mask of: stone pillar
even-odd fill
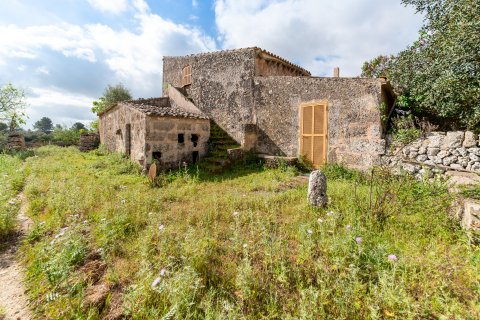
[[[255,149],[257,138],[257,134],[256,125],[254,124],[246,124],[244,125],[243,126],[244,134],[244,138],[242,142],[242,149],[246,151],[250,150]]]
[[[14,150],[16,151],[25,149],[25,140],[23,135],[18,133],[10,133],[7,139],[7,143],[6,148],[9,150]]]
[[[327,180],[325,174],[319,170],[311,172],[309,179],[308,194],[308,201],[310,205],[317,207],[321,207],[323,208],[327,206],[328,199],[327,194]]]

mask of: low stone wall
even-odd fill
[[[402,168],[406,171],[412,174],[424,173],[421,170],[425,171],[425,167],[430,168],[441,173],[452,170],[473,172],[480,173],[480,136],[470,131],[455,131],[453,132],[432,132],[403,147],[392,150],[384,157],[384,162],[393,167]]]
[[[85,132],[87,133],[82,133],[79,140],[79,149],[81,152],[85,152],[93,150],[97,148],[98,148],[100,142],[99,135],[95,133],[91,133]]]
[[[23,135],[21,134],[14,133],[8,135],[6,147],[9,150],[22,150],[26,148],[25,143],[25,139]]]

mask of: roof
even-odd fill
[[[200,111],[194,112],[190,110],[186,110],[182,108],[178,105],[173,102],[167,97],[158,97],[160,98],[155,98],[132,100],[120,102],[98,115],[104,114],[116,106],[121,104],[130,107],[139,111],[149,116],[159,116],[182,117],[187,118],[206,119],[210,119]]]
[[[227,53],[232,53],[252,50],[253,51],[257,51],[257,54],[261,56],[262,58],[266,58],[271,60],[275,60],[285,64],[293,68],[298,70],[306,76],[310,76],[311,74],[309,71],[285,59],[266,50],[259,47],[248,47],[244,48],[241,48],[225,50],[207,52],[194,54],[186,55],[186,57],[190,57],[207,55]],[[170,56],[164,56],[168,58]]]

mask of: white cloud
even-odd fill
[[[144,14],[148,13],[150,10],[150,9],[147,3],[143,0],[133,0],[132,2],[133,6],[139,13]]]
[[[36,68],[35,73],[40,74],[49,75],[50,73],[47,67],[46,66],[43,66]]]
[[[118,14],[122,13],[126,11],[128,7],[128,1],[126,0],[87,0],[90,4],[91,6],[100,11],[114,14]]]
[[[17,67],[17,70],[22,72],[26,70],[27,68],[27,66],[25,65],[21,65]]]
[[[42,117],[50,117],[55,124],[61,124],[70,125],[77,121],[87,122],[95,118],[90,109],[94,98],[85,95],[68,92],[66,92],[58,88],[40,88],[36,87],[28,90],[28,101],[29,105],[26,111],[29,116],[27,123],[28,126],[30,126]]]
[[[259,46],[299,63],[317,75],[331,75],[333,67],[340,66],[343,75],[354,76],[359,74],[362,63],[380,54],[395,53],[403,49],[415,39],[423,17],[415,15],[413,9],[403,7],[399,1],[349,0],[338,1],[320,0],[263,0],[251,1],[217,0],[215,4],[216,21],[223,47],[228,48]]]
[[[197,6],[198,8],[198,0],[192,0],[192,7],[196,8]]]

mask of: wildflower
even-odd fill
[[[15,199],[12,199],[8,201],[8,204],[11,205],[15,205],[16,203]]]
[[[40,225],[44,225],[45,223],[45,221],[42,221],[38,224]]]
[[[388,260],[393,262],[398,260],[397,256],[394,254],[389,254],[388,256]]]
[[[318,217],[317,221],[319,224],[323,223],[323,219],[319,218]]]
[[[309,235],[313,234],[313,231],[310,229],[308,229],[307,232]]]
[[[243,244],[243,248],[247,248],[249,246],[247,244]]]
[[[159,283],[161,279],[161,277],[158,277],[154,279],[151,285],[153,289],[154,288],[159,284]]]
[[[239,214],[238,210],[237,212],[236,210],[234,213],[233,211],[233,216],[238,216]]]
[[[101,221],[104,222],[106,221],[106,218],[102,218]]]
[[[161,232],[165,227],[163,224],[160,224],[158,228]]]
[[[349,223],[348,226],[347,224],[345,228],[348,230],[349,230],[351,229],[351,225]]]
[[[160,271],[160,276],[162,276],[162,277],[166,275],[166,269],[162,268]]]
[[[363,240],[362,237],[359,236],[355,238],[356,243],[358,244],[362,243]]]
[[[243,194],[242,197],[244,198],[248,195],[245,194]]]
[[[334,213],[333,211],[329,211],[328,213],[327,211],[327,216],[331,216],[335,214]]]
[[[153,213],[154,212],[149,212],[148,214],[150,217]]]
[[[125,199],[121,199],[121,203],[124,204],[126,203],[126,200]]]
[[[87,224],[88,222],[88,220],[84,220],[83,223],[83,224]]]

